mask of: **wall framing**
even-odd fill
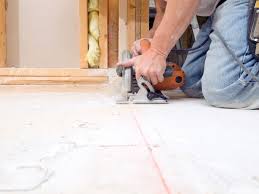
[[[146,37],[147,34],[149,30],[149,0],[120,0],[119,5],[119,53],[121,53],[125,50],[130,50],[132,45],[134,41],[141,38]],[[119,56],[120,61],[121,60],[121,56]]]
[[[5,67],[6,65],[6,34],[6,0],[0,0],[0,67]]]
[[[127,35],[128,43],[128,49],[130,49],[134,41],[146,36],[147,33],[149,29],[149,1],[147,0],[140,0],[142,1],[136,0],[128,0],[127,11],[127,27],[128,37]]]
[[[120,51],[119,46],[120,38],[119,24],[119,16],[120,0],[100,0],[99,6],[100,40],[99,39],[101,50],[100,69],[90,69],[85,59],[86,54],[88,50],[88,0],[78,0],[80,25],[80,35],[79,39],[80,43],[80,64],[78,64],[78,68],[16,68],[11,64],[6,63],[7,50],[6,47],[6,16],[7,0],[0,0],[0,85],[43,84],[67,84],[71,83],[73,84],[100,83],[108,81],[108,68],[114,66],[118,60]],[[131,44],[136,39],[144,35],[148,29],[148,0],[124,0],[127,9],[126,12],[128,13],[126,21],[127,28],[127,45]]]
[[[12,67],[12,64],[6,64],[6,16],[6,8],[7,4],[6,0],[0,0],[0,68],[0,85],[12,85],[35,84],[76,84],[97,83],[108,82],[108,75],[107,71],[108,65],[108,56],[107,54],[108,52],[107,47],[108,43],[107,39],[108,33],[107,25],[108,27],[107,13],[108,9],[106,0],[100,0],[100,27],[101,35],[100,42],[102,42],[102,46],[101,49],[102,53],[101,58],[101,64],[100,69],[88,69],[88,65],[85,60],[85,56],[87,52],[88,48],[88,0],[78,0],[78,4],[80,7],[79,20],[80,18],[80,63],[78,68],[18,68]]]

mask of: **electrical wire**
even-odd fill
[[[243,62],[241,62],[227,43],[220,33],[216,30],[214,30],[215,35],[220,39],[224,46],[232,57],[237,63],[244,71],[247,75],[250,75],[254,81],[259,82],[259,77],[258,77],[254,74],[245,66]],[[209,35],[208,38],[198,46],[197,47],[182,49],[172,49],[173,52],[180,54],[186,54],[192,52],[197,52],[206,44],[209,39]]]
[[[240,61],[238,57],[237,57],[233,51],[224,39],[220,33],[216,30],[214,30],[214,32],[219,39],[220,39],[224,46],[233,58],[240,66],[245,72],[246,74],[251,76],[252,77],[254,81],[259,82],[259,77],[258,77],[245,66],[243,62]]]

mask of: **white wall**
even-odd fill
[[[79,20],[79,5],[77,0],[9,0],[9,4],[7,22],[8,44],[8,63],[21,67],[79,67],[80,58],[79,37],[80,33],[79,28],[80,21]]]

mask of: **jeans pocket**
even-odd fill
[[[259,80],[258,73],[259,69],[259,65],[251,54],[250,49],[248,45],[245,54],[243,56],[242,61],[241,61],[246,69],[245,69],[240,66],[240,82],[244,85],[246,85],[257,82],[258,78]],[[257,76],[257,80],[256,78],[253,78]]]

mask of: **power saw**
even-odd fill
[[[164,95],[162,91],[172,90],[180,87],[184,84],[185,76],[184,71],[177,65],[172,63],[168,63],[166,69],[164,73],[164,78],[165,78],[163,82],[156,85],[152,85],[147,79],[142,76],[137,81],[134,67],[128,67],[118,66],[116,70],[118,76],[122,78],[121,95],[117,100],[117,104],[164,104],[168,103],[168,96]],[[150,48],[150,42],[145,39],[141,41],[141,52],[143,53]],[[122,61],[126,61],[132,58],[131,52],[125,50],[122,54]]]

